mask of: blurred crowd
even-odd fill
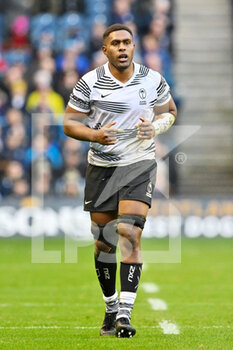
[[[171,0],[41,0],[7,1],[0,0],[0,163],[0,197],[12,196],[20,198],[32,193],[42,195],[50,195],[73,196],[82,195],[86,165],[86,157],[89,146],[87,142],[81,142],[67,138],[63,133],[61,126],[63,113],[73,87],[79,78],[89,70],[105,63],[106,59],[101,50],[103,33],[108,25],[115,23],[123,23],[129,26],[133,32],[136,43],[135,61],[143,64],[162,73],[173,90],[174,80],[172,70],[172,36],[173,24]],[[169,170],[165,167],[160,176],[161,180],[157,187],[163,192],[163,178]]]

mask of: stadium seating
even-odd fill
[[[31,24],[31,40],[34,46],[37,48],[42,44],[47,45],[50,47],[54,48],[55,42],[56,25],[57,19],[55,15],[48,13],[42,13],[44,14],[39,14],[33,18],[32,17]]]
[[[55,50],[56,52],[60,52],[64,50],[67,46],[68,45],[69,46],[78,41],[84,41],[82,42],[89,40],[89,30],[86,28],[85,23],[85,19],[82,15],[75,13],[68,13],[58,18],[56,24],[56,41]]]
[[[5,19],[3,14],[0,14],[0,46],[1,46],[4,36],[4,30],[5,26],[4,25]]]

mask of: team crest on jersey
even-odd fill
[[[139,97],[141,98],[140,105],[146,105],[146,101],[145,101],[147,94],[145,89],[143,88],[142,87],[139,91]]]
[[[139,95],[141,99],[145,99],[147,94],[146,95],[146,90],[143,88],[142,87],[139,91]]]

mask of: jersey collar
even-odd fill
[[[133,61],[134,66],[134,70],[133,74],[129,80],[127,82],[123,83],[114,77],[111,73],[109,69],[108,61],[104,66],[105,68],[106,75],[110,77],[118,84],[122,86],[127,86],[135,77],[139,70],[139,64],[138,64]]]

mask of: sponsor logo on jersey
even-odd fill
[[[104,98],[112,94],[110,93],[105,95],[101,94],[101,98]]]

